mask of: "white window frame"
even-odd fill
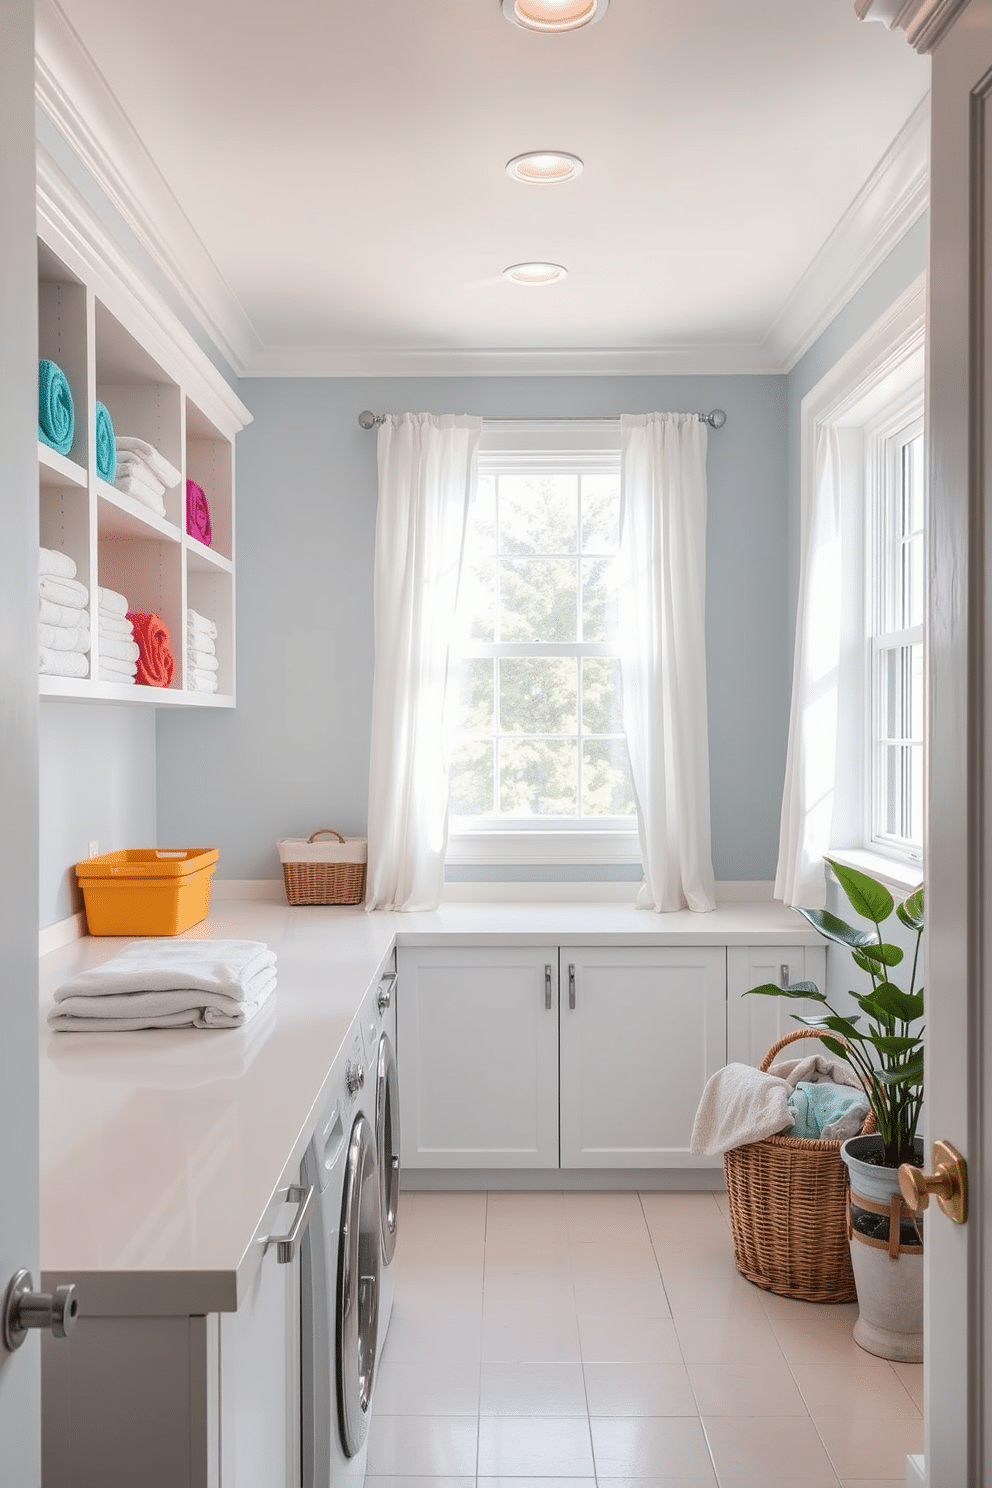
[[[599,819],[549,817],[547,827],[537,826],[532,818],[491,822],[487,819],[450,815],[446,864],[489,866],[509,865],[584,866],[640,865],[641,857],[636,818],[607,817]],[[620,420],[596,420],[501,421],[484,424],[479,449],[479,469],[516,470],[520,472],[580,471],[618,467],[620,456]],[[582,647],[583,651],[613,654],[611,648]],[[551,647],[558,654],[564,647]]]

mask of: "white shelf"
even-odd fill
[[[234,439],[251,416],[201,351],[178,332],[163,335],[165,308],[150,320],[147,303],[109,275],[106,266],[86,262],[53,224],[45,224],[38,249],[39,356],[54,361],[65,373],[73,398],[76,431],[70,458],[39,441],[40,543],[73,558],[78,580],[89,589],[93,643],[90,665],[98,674],[100,638],[94,619],[98,586],[124,593],[131,610],[159,615],[168,630],[176,668],[173,686],[161,688],[46,675],[39,678],[39,695],[69,700],[161,706],[231,708],[235,702]],[[93,420],[97,401],[108,408],[116,435],[144,439],[180,472],[180,484],[164,493],[165,517],[93,474]],[[216,624],[219,693],[207,694],[186,689],[186,611],[192,607]],[[212,547],[186,534],[186,480],[202,486],[211,512]]]

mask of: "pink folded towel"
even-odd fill
[[[202,488],[195,482],[188,479],[186,483],[187,503],[187,533],[206,545],[211,545],[212,531],[209,508],[206,496]]]

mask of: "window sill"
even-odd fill
[[[862,849],[845,849],[829,850],[827,856],[883,882],[887,887],[905,895],[914,891],[924,879],[924,865],[892,858]]]
[[[449,835],[446,857],[446,864],[482,866],[531,864],[547,866],[574,865],[639,865],[641,861],[639,838],[636,831],[551,831],[509,830],[454,833]]]

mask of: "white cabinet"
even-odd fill
[[[485,947],[399,948],[398,1023],[403,1167],[408,1170],[443,1168],[660,1168],[715,1165],[690,1156],[688,1149],[694,1115],[705,1080],[726,1061],[726,948],[635,948],[503,947],[495,944]]]
[[[726,950],[722,947],[560,948],[561,996],[560,1031],[560,1163],[563,1168],[663,1168],[706,1165],[690,1155],[689,1142],[699,1097],[708,1078],[726,1062]]]
[[[543,1168],[558,1167],[558,947],[491,947],[481,948],[398,949],[397,1039],[401,1100],[401,1165],[405,1168]]]
[[[812,1001],[742,995],[750,988],[767,983],[781,986],[802,981],[813,981],[821,991],[825,985],[825,949],[821,946],[755,946],[728,946],[727,955],[727,1007],[728,1061],[758,1065],[778,1040],[801,1027],[793,1015],[815,1015],[823,1011],[823,1006]],[[824,1051],[817,1040],[803,1040],[795,1047],[777,1057],[785,1059]]]
[[[92,644],[87,677],[39,676],[40,694],[78,699],[231,707],[235,697],[234,438],[251,416],[186,332],[137,299],[50,229],[50,241],[38,241],[39,357],[56,363],[68,381],[74,408],[74,438],[67,455],[39,440],[39,535],[42,546],[66,555],[75,563],[77,579],[89,589]],[[167,686],[153,686],[102,679],[96,591],[99,586],[124,594],[131,610],[160,616],[168,633],[176,670]],[[97,475],[95,425],[97,402],[107,407],[117,436],[134,436],[152,445],[181,473],[179,484],[164,494],[165,516]],[[216,624],[217,692],[194,689],[186,653],[186,610],[191,608]],[[210,521],[209,543],[187,528],[187,481],[194,481],[206,495]]]

